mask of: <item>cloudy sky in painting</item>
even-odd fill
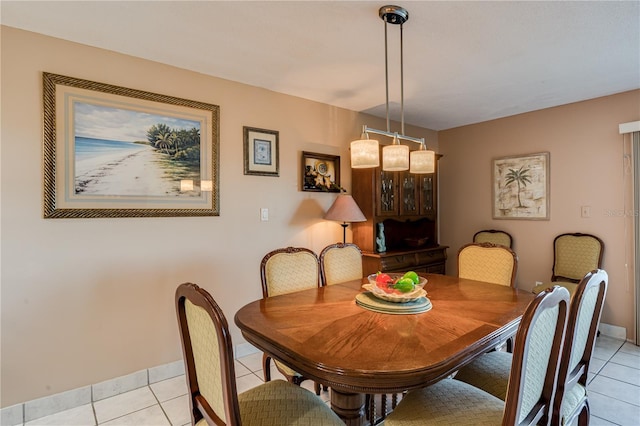
[[[147,141],[146,132],[153,125],[163,123],[176,130],[183,129],[200,128],[200,123],[195,121],[125,109],[101,106],[80,102],[74,102],[74,118],[75,136],[100,139],[131,142],[140,141]]]

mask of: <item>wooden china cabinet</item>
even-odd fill
[[[438,228],[437,189],[437,161],[441,157],[436,155],[436,171],[431,174],[412,174],[407,171],[399,172],[390,172],[382,171],[381,167],[364,169],[352,169],[352,195],[367,219],[366,222],[352,223],[353,242],[359,246],[363,253],[363,268],[365,275],[378,272],[411,271],[445,274],[446,246],[439,245],[437,232]],[[381,228],[384,235],[383,244],[386,250],[382,251],[378,242],[381,236]]]

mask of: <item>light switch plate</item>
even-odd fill
[[[261,208],[260,211],[260,220],[263,221],[268,221],[269,219],[269,213],[268,208]]]

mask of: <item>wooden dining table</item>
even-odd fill
[[[417,314],[389,314],[374,312],[356,304],[355,299],[367,278],[258,300],[243,306],[235,315],[235,322],[248,342],[286,364],[305,376],[331,388],[331,408],[349,425],[363,425],[365,420],[365,395],[395,393],[427,386],[445,378],[483,353],[498,345],[516,333],[522,315],[534,295],[530,292],[495,284],[436,274],[420,274],[427,278],[425,289],[432,306],[429,311]]]

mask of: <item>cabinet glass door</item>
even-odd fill
[[[435,217],[435,193],[434,174],[426,174],[424,175],[420,175],[421,182],[421,187],[420,198],[421,196],[420,213],[426,215],[430,217]]]
[[[379,197],[377,205],[377,215],[388,216],[397,215],[398,211],[397,200],[397,174],[394,172],[388,172],[380,170],[379,174],[378,191],[376,191]]]
[[[400,174],[400,194],[401,198],[400,203],[400,215],[414,215],[419,213],[418,208],[418,198],[419,194],[417,190],[418,183],[416,175],[406,172]]]

